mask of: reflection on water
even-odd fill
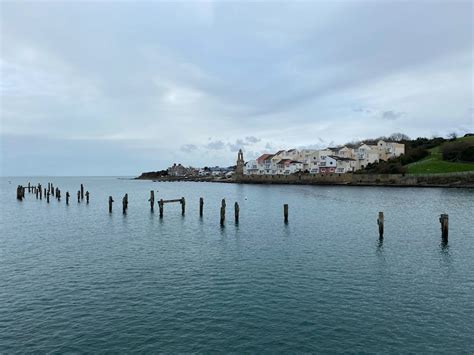
[[[377,244],[377,251],[379,252],[383,252],[383,240],[384,242],[383,238],[379,238]]]

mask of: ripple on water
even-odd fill
[[[474,191],[461,189],[356,188],[317,186],[264,186],[194,183],[158,183],[100,178],[54,178],[53,182],[63,190],[76,191],[79,184],[83,182],[93,197],[90,204],[45,203],[29,196],[21,204],[12,198],[11,187],[25,181],[11,178],[12,186],[2,178],[0,196],[2,205],[0,250],[0,353],[27,352],[243,352],[354,352],[465,353],[474,350],[474,258],[473,230],[468,222],[474,210]],[[160,198],[187,197],[186,217],[181,216],[179,206],[166,205],[164,219],[149,213],[147,198],[152,188]],[[222,198],[240,205],[240,225],[233,225],[230,208],[225,228],[219,227],[219,206]],[[109,216],[106,201],[110,194],[117,198],[125,193],[129,193],[129,211],[125,217],[118,208]],[[440,245],[438,214],[450,213],[450,240],[447,246]],[[376,227],[378,210],[385,211],[385,239],[379,242]],[[282,203],[290,204],[290,224],[282,224]],[[199,196],[205,197],[204,218],[198,218]]]

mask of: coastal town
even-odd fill
[[[237,164],[235,166],[223,167],[218,166],[198,168],[184,166],[180,163],[176,163],[162,171],[158,175],[174,178],[204,178],[208,177],[217,178],[231,178],[234,174],[247,175],[289,175],[301,172],[301,173],[318,174],[337,173],[341,174],[354,172],[362,169],[369,164],[397,157],[405,153],[405,145],[398,142],[379,140],[372,144],[364,143],[319,149],[298,149],[280,150],[274,153],[264,153],[257,158],[245,162],[241,149],[238,154]]]
[[[301,149],[280,150],[273,154],[264,154],[254,160],[250,160],[244,164],[243,174],[248,175],[288,175],[300,172],[307,172],[311,174],[338,173],[346,173],[353,172],[365,168],[368,164],[397,157],[405,153],[405,147],[402,143],[379,140],[373,145],[363,143],[356,146],[350,147],[346,145],[339,147],[329,147],[321,150]]]

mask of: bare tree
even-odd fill
[[[453,139],[451,140],[455,140],[457,137],[457,133],[453,131],[454,132],[452,132],[448,134],[448,138]]]
[[[409,136],[408,136],[405,134],[398,132],[390,135],[388,139],[392,141],[397,141],[395,142],[410,140]]]

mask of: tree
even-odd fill
[[[457,133],[453,131],[454,132],[452,132],[448,134],[448,138],[450,138],[450,140],[456,140],[457,136]]]
[[[405,134],[398,132],[390,135],[388,139],[392,141],[400,142],[401,141],[406,141],[410,140],[409,136],[408,136]]]

